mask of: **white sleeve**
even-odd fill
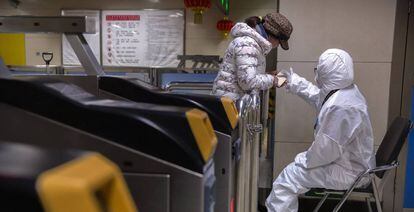
[[[257,72],[259,52],[256,47],[252,46],[243,45],[235,48],[235,64],[237,68],[237,72],[238,82],[239,86],[244,90],[252,90],[256,89],[261,90],[265,90],[270,88],[273,86],[274,78],[271,74],[260,74]]]
[[[281,73],[287,78],[287,82],[286,87],[288,90],[290,92],[297,95],[316,108],[317,108],[318,102],[320,102],[319,97],[320,99],[319,95],[320,89],[309,81],[293,72],[292,68],[289,69],[291,70],[282,70]]]

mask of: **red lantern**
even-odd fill
[[[194,23],[197,24],[201,24],[202,22],[202,15],[206,9],[212,8],[211,7],[211,1],[209,0],[184,0],[184,3],[186,7],[192,9],[194,13]]]
[[[229,18],[225,17],[223,19],[217,22],[217,29],[223,33],[223,37],[226,38],[227,38],[229,33],[234,25],[233,21],[227,19]]]

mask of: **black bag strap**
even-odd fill
[[[321,106],[322,109],[322,107],[331,96],[339,90],[340,89],[338,89],[330,91],[326,97],[325,98]]]
[[[323,106],[330,97],[340,89],[337,89],[335,90],[330,91],[326,97],[325,98],[321,106],[322,109]],[[316,119],[314,126],[314,130],[315,130],[318,124],[318,119]]]

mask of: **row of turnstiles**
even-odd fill
[[[234,102],[230,99],[206,95],[169,93],[134,78],[109,76],[91,76],[47,75],[45,76],[13,76],[0,79],[0,138],[2,142],[0,148],[0,177],[2,190],[7,192],[10,206],[14,200],[26,198],[28,203],[19,206],[33,208],[38,202],[33,191],[40,187],[37,181],[43,171],[84,154],[83,150],[100,153],[119,167],[133,201],[140,212],[190,212],[235,211],[236,177],[236,162],[239,155],[240,139],[237,127],[238,113]],[[82,168],[74,168],[75,175],[80,170],[90,173],[92,179],[98,178],[93,174],[98,165],[94,161]],[[99,201],[101,196],[98,191],[94,193]],[[42,148],[42,150],[28,150],[30,144],[30,148]],[[65,177],[57,179],[64,181]]]

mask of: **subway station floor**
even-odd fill
[[[369,211],[366,203],[364,202],[351,201],[347,201],[340,211],[343,212],[365,212]],[[319,201],[320,200],[314,199],[299,199],[299,208],[298,212],[312,212],[314,208],[315,208]],[[326,201],[322,207],[319,211],[320,212],[331,212],[339,201],[337,200],[326,200]],[[258,212],[267,212],[266,208],[263,206],[259,206]],[[371,204],[372,211],[377,211],[375,207],[375,203],[373,201]]]

